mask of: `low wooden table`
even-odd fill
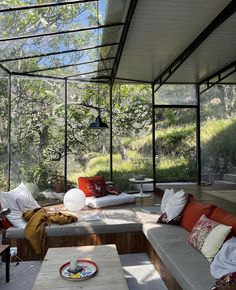
[[[6,269],[6,282],[9,282],[10,278],[10,245],[0,245],[0,256],[3,255],[5,255]]]
[[[45,257],[38,275],[32,290],[68,290],[75,289],[98,290],[128,290],[127,284],[120,261],[116,247],[114,244],[107,244],[109,245],[93,246],[72,247],[50,248]],[[79,259],[87,259],[96,263],[98,267],[98,272],[94,277],[81,281],[68,281],[62,278],[59,272],[59,268],[66,262],[70,261],[71,257],[76,257]]]

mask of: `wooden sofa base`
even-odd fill
[[[146,252],[155,268],[160,275],[165,284],[168,289],[169,290],[183,290],[181,287],[169,271],[164,264],[161,259],[148,241],[147,240],[146,247]]]
[[[116,244],[117,248],[119,254],[136,253],[145,251],[145,237],[142,232],[124,232],[126,233],[93,234],[77,236],[66,236],[52,237],[48,237],[46,241],[45,254],[48,248],[74,246],[100,245],[107,244]],[[4,239],[3,243],[8,244],[12,247],[17,247],[18,251],[18,257],[24,261],[31,260],[39,260],[44,258],[44,256],[38,255],[35,253],[30,243],[25,239]]]
[[[155,268],[160,275],[169,290],[182,290],[179,284],[168,270],[162,261],[145,236],[142,232],[129,232],[125,233],[99,234],[84,235],[78,236],[49,237],[46,242],[47,246],[45,250],[45,254],[48,248],[56,247],[75,246],[97,245],[108,244],[116,244],[117,248],[119,254],[138,253],[142,252],[146,252],[148,255]],[[44,259],[39,255],[35,254],[34,250],[28,241],[24,239],[5,239],[3,244],[9,244],[10,246],[14,246],[18,248],[18,256],[23,260],[35,260]]]

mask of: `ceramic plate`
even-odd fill
[[[77,262],[79,271],[76,273],[74,273],[70,272],[70,262],[67,262],[60,267],[59,271],[62,277],[67,280],[74,281],[79,281],[84,280],[90,278],[94,276],[98,270],[97,264],[89,260],[84,260],[78,259]]]

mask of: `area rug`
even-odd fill
[[[125,276],[128,284],[129,290],[168,290],[146,254],[144,253],[139,253],[137,254],[132,254],[120,255],[121,263],[123,267]],[[7,290],[32,290],[33,285],[41,266],[41,261],[31,261],[29,262],[11,263],[11,269],[10,282],[5,284],[5,264],[0,261],[0,289]]]
[[[120,255],[121,263],[123,267],[125,276],[128,284],[129,290],[168,290],[165,285],[160,276],[149,259],[146,253],[139,253],[137,254],[132,254]]]
[[[217,191],[203,191],[206,192],[206,193],[219,198],[229,201],[233,203],[236,203],[236,190],[221,190]]]

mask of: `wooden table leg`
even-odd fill
[[[10,280],[10,246],[6,249],[5,253],[6,257],[6,282],[9,282]]]

